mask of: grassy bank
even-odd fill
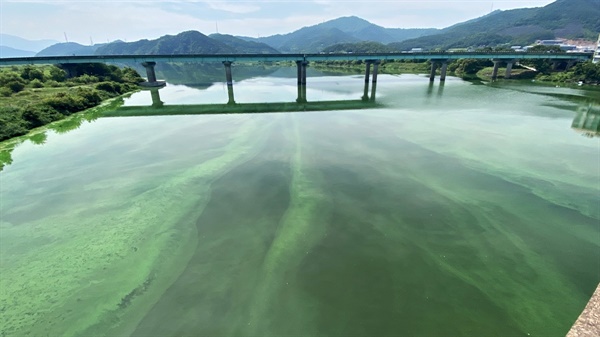
[[[412,73],[413,74],[420,73],[428,73],[431,65],[429,61],[423,62],[416,62],[390,61],[383,60],[380,64],[378,69],[378,73],[389,74]],[[319,62],[311,63],[310,66],[320,70],[325,70],[329,72],[351,73],[362,74],[365,70],[365,61],[328,61],[326,62]]]
[[[115,66],[100,64],[78,64],[73,71],[81,75],[69,78],[64,70],[56,66],[18,66],[0,68],[0,141],[5,140],[28,133],[31,129],[45,125],[86,109],[97,106],[103,101],[137,89],[137,84],[143,80],[136,71],[130,68],[121,69]]]

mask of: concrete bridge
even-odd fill
[[[229,96],[229,103],[234,104],[233,83],[231,65],[235,62],[296,62],[297,68],[298,102],[306,102],[306,67],[311,62],[338,61],[364,61],[366,66],[365,73],[365,90],[363,99],[368,99],[368,85],[372,71],[373,98],[377,80],[378,66],[382,60],[431,60],[430,81],[434,82],[437,68],[441,65],[440,74],[440,80],[445,82],[448,62],[461,59],[485,59],[494,61],[492,80],[497,78],[499,68],[501,63],[506,63],[505,78],[510,78],[513,66],[517,61],[537,59],[550,60],[556,62],[567,62],[567,68],[576,62],[591,60],[594,54],[589,53],[542,53],[508,52],[422,52],[416,53],[402,52],[400,53],[369,53],[319,54],[196,54],[174,55],[101,55],[79,56],[52,56],[17,58],[0,58],[0,66],[36,64],[60,64],[70,75],[74,77],[74,65],[82,63],[139,63],[145,67],[147,75],[147,86],[159,86],[165,83],[157,81],[154,68],[158,62],[177,63],[220,63],[224,64]]]

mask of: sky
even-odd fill
[[[196,30],[208,35],[216,32],[241,36],[257,37],[288,33],[301,28],[344,16],[357,16],[387,28],[442,28],[487,14],[491,11],[530,7],[542,7],[555,0],[532,0],[506,1],[464,0],[460,1],[440,0],[376,0],[372,1],[344,0],[263,0],[255,1],[233,0],[37,0],[0,0],[0,33],[14,35],[31,40],[48,39],[81,43],[86,45],[121,40],[129,42],[144,39],[154,39],[167,34],[173,35],[187,30]]]

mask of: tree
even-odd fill
[[[25,80],[30,81],[36,79],[40,81],[44,81],[44,75],[42,71],[41,70],[30,65],[24,66],[21,72],[21,77]]]

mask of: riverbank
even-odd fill
[[[110,66],[102,64],[80,64],[75,71],[81,75],[68,78],[66,72],[57,66],[36,66],[8,67],[0,69],[0,141],[27,134],[32,129],[60,120],[75,113],[94,107],[111,98],[138,90],[138,83],[144,80],[137,72],[130,68],[121,69],[115,66]]]
[[[592,85],[596,85],[600,84],[600,65],[595,65],[590,62],[586,62],[577,65],[567,70],[556,71],[544,73],[533,70],[535,68],[515,66],[512,70],[510,79],[518,80],[523,79],[533,79],[538,82],[547,83],[564,83]],[[379,66],[378,72],[384,74],[429,74],[431,67],[430,61],[419,62],[382,61]],[[365,68],[365,63],[361,61],[332,61],[312,64],[310,65],[316,69],[343,73],[364,74]],[[449,64],[448,73],[466,80],[477,80],[492,81],[493,66],[484,66],[472,73],[466,73],[453,70],[457,68]],[[507,68],[498,68],[498,78],[503,80]],[[440,71],[439,66],[436,74],[439,75]]]

